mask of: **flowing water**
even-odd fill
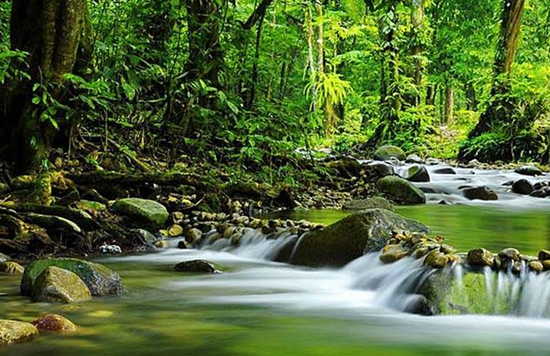
[[[40,313],[51,312],[63,314],[82,327],[82,332],[73,336],[45,336],[33,342],[0,350],[0,355],[13,356],[42,355],[133,355],[270,356],[307,355],[323,356],[360,354],[369,355],[546,355],[550,347],[550,321],[548,314],[550,295],[550,274],[525,274],[520,277],[487,271],[487,293],[494,300],[505,294],[514,300],[514,310],[508,315],[475,315],[424,317],[403,312],[417,299],[410,293],[429,272],[422,268],[421,261],[406,259],[391,265],[381,265],[376,254],[365,256],[340,269],[307,269],[271,262],[274,251],[282,247],[276,242],[251,234],[237,250],[220,242],[198,250],[168,249],[156,254],[110,258],[99,261],[120,272],[126,286],[126,294],[120,298],[97,299],[89,303],[67,306],[31,303],[25,298],[17,296],[19,280],[15,277],[0,276],[0,318],[31,320]],[[424,221],[460,250],[482,246],[495,250],[509,246],[519,247],[525,253],[535,253],[539,248],[550,248],[550,214],[542,209],[550,200],[524,202],[533,198],[518,197],[504,191],[507,200],[498,204],[460,201],[471,205],[440,206],[436,204],[399,209],[399,213]],[[197,258],[214,261],[225,273],[205,276],[193,276],[175,273],[171,270],[176,263]],[[295,217],[328,223],[343,217],[346,213],[333,211],[312,211]],[[461,200],[456,189],[440,180],[451,192],[432,197],[431,201],[455,196],[455,201]],[[515,173],[504,172],[494,185],[498,186]],[[452,271],[459,282],[463,276],[461,267]],[[444,177],[453,182],[458,177]]]

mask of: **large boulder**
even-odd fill
[[[406,175],[405,177],[408,181],[413,182],[430,182],[430,176],[428,171],[424,166],[418,165],[413,165],[407,169]]]
[[[165,206],[155,201],[146,199],[136,198],[124,198],[116,201],[112,207],[113,212],[131,217],[152,225],[155,226],[160,226],[165,224],[169,218],[169,214]]]
[[[32,287],[31,294],[31,298],[34,302],[63,303],[71,303],[88,301],[92,299],[91,293],[86,285],[76,274],[64,269],[53,267],[47,267],[37,278]]]
[[[516,181],[512,184],[512,192],[517,194],[526,195],[533,193],[534,189],[533,185],[527,180],[525,179],[521,179]]]
[[[426,197],[423,191],[418,188],[408,181],[399,177],[393,176],[389,176],[381,179],[375,184],[378,190],[387,196],[387,197],[396,202],[407,205],[422,204],[426,204]]]
[[[399,215],[383,209],[372,209],[363,211],[349,216],[331,225],[320,230],[310,232],[302,236],[295,247],[290,263],[297,265],[316,267],[329,266],[340,267],[365,254],[381,250],[393,235],[394,232],[429,232],[428,227],[416,221],[405,218]]]
[[[400,161],[404,161],[406,160],[406,156],[404,151],[400,148],[395,146],[386,145],[381,147],[377,149],[373,156],[374,160],[382,160],[380,161],[390,160],[391,158],[395,158],[399,160]]]
[[[39,333],[35,326],[29,323],[9,320],[0,320],[0,346],[4,346],[16,343],[20,343],[24,342],[29,341],[36,337]]]
[[[21,293],[24,295],[30,295],[33,284],[39,275],[47,268],[51,266],[61,268],[72,272],[78,275],[87,286],[93,296],[117,296],[122,294],[123,290],[122,282],[120,276],[115,272],[104,266],[99,264],[77,259],[65,258],[58,258],[60,259],[40,260],[34,262],[26,268],[21,283]]]
[[[387,199],[380,197],[374,197],[372,198],[362,199],[356,200],[352,200],[344,204],[343,207],[344,210],[358,210],[379,209],[383,209],[391,211],[394,211],[393,206]]]
[[[536,176],[544,174],[543,173],[540,169],[534,166],[523,166],[516,169],[515,172],[522,175],[532,176]]]
[[[180,272],[188,273],[205,274],[213,274],[220,273],[213,264],[205,260],[192,260],[188,261],[185,261],[178,264],[174,267],[175,271]]]

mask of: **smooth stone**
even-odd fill
[[[413,165],[407,170],[406,175],[404,178],[411,182],[430,182],[430,176],[428,170],[423,166],[417,165]]]
[[[399,177],[393,176],[390,176],[379,179],[376,185],[380,192],[384,194],[396,202],[407,205],[424,204],[426,203],[426,196],[421,190],[408,181]]]
[[[444,167],[446,168],[440,168],[433,171],[434,174],[444,174],[455,175],[457,174],[455,170],[453,168],[449,167]]]
[[[538,198],[545,198],[550,196],[550,188],[548,187],[543,187],[541,188],[536,190],[531,193],[530,196]]]
[[[489,251],[480,247],[479,249],[474,249],[469,251],[467,257],[467,261],[470,265],[475,266],[484,266],[493,267],[494,263],[494,254]]]
[[[437,269],[440,269],[446,267],[449,262],[449,257],[444,254],[440,252],[437,250],[433,250],[427,254],[425,259],[424,261],[424,265],[427,266]]]
[[[533,193],[534,189],[533,185],[527,180],[525,179],[521,179],[516,181],[512,184],[512,192],[517,194],[526,195]]]
[[[182,236],[184,232],[184,230],[181,226],[177,224],[172,224],[167,230],[168,236],[171,237],[175,237]]]
[[[175,271],[180,272],[190,273],[211,274],[219,273],[213,264],[205,260],[194,260],[182,262],[178,264],[174,267]]]
[[[32,288],[31,295],[32,302],[41,302],[56,303],[54,302],[67,303],[83,302],[93,299],[90,291],[86,285],[75,273],[56,267],[47,267],[37,278]]]
[[[385,246],[379,258],[383,263],[390,264],[400,260],[408,256],[409,252],[400,244],[393,245],[389,245]]]
[[[116,201],[112,207],[113,212],[128,216],[132,218],[135,218],[151,224],[155,226],[160,226],[166,223],[169,218],[169,214],[165,206],[155,201],[146,199],[136,198],[124,198]]]
[[[534,166],[530,165],[526,166],[523,166],[516,169],[515,172],[522,175],[535,176],[542,175],[543,173],[540,169]]]
[[[404,151],[400,148],[395,146],[387,145],[386,145],[377,149],[372,157],[376,160],[383,161],[390,160],[391,158],[395,158],[399,160],[399,161],[403,161],[406,160],[406,156]]]
[[[498,254],[498,256],[503,260],[508,260],[519,261],[521,260],[521,256],[520,252],[516,249],[512,248],[508,248],[501,250]]]
[[[544,268],[543,264],[539,261],[530,261],[528,265],[530,269],[536,272],[541,272],[545,269]]]
[[[185,233],[185,237],[186,241],[190,243],[194,243],[198,241],[202,238],[203,234],[203,233],[200,229],[196,228],[192,228]]]
[[[498,196],[495,191],[487,187],[471,187],[463,189],[463,194],[467,199],[472,200],[494,201],[498,200]]]
[[[84,282],[88,287],[93,296],[120,296],[123,292],[123,286],[120,277],[117,273],[102,265],[82,260],[69,258],[57,258],[59,259],[42,260],[38,260],[30,264],[25,270],[21,283],[21,291],[22,295],[30,295],[34,283],[37,277],[47,268],[51,266],[65,269],[77,274]]]
[[[412,154],[407,157],[405,162],[411,164],[423,164],[424,162],[424,160],[417,155],[416,154]]]
[[[369,175],[373,175],[377,177],[383,177],[390,176],[395,174],[395,170],[394,167],[388,164],[380,162],[373,162],[375,163],[368,164],[366,167],[369,174]]]
[[[545,261],[550,260],[550,251],[548,250],[540,250],[538,254],[538,259],[541,261]]]
[[[7,320],[0,320],[0,346],[5,346],[13,344],[26,342],[31,340],[38,336],[39,332],[36,327],[29,323],[17,321]]]
[[[32,322],[32,323],[38,330],[41,334],[57,333],[64,334],[73,333],[77,331],[78,327],[74,323],[62,316],[55,314],[47,314],[39,317]]]

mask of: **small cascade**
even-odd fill
[[[214,241],[207,237],[201,247],[202,250],[228,252],[235,255],[246,258],[264,260],[275,260],[284,247],[297,240],[297,235],[292,235],[290,231],[283,232],[282,234],[276,236],[276,238],[263,234],[261,230],[247,229],[244,233],[238,240],[230,239],[219,239]]]
[[[454,283],[458,290],[458,298],[468,302],[471,305],[477,303],[487,305],[484,314],[503,315],[508,315],[521,317],[540,318],[550,318],[550,273],[547,272],[541,273],[532,272],[523,267],[521,274],[515,274],[510,271],[494,271],[487,267],[484,269],[482,274],[465,272],[462,267],[456,267],[453,269]],[[466,286],[462,281],[467,277],[466,274],[474,275],[478,278],[482,277],[484,283],[482,291],[475,291],[475,283],[471,282]],[[471,295],[474,290],[476,295]]]

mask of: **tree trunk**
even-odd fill
[[[15,164],[17,171],[30,171],[38,169],[47,155],[55,139],[60,133],[56,126],[63,130],[66,123],[60,118],[55,116],[45,121],[41,115],[47,107],[40,107],[32,103],[33,95],[39,94],[39,91],[33,91],[33,85],[40,83],[40,90],[47,90],[52,99],[63,102],[61,87],[64,81],[64,75],[73,72],[78,61],[80,68],[86,59],[79,60],[79,55],[89,56],[89,41],[84,41],[83,35],[89,32],[87,0],[13,0],[11,17],[10,34],[12,49],[28,52],[27,62],[30,79],[22,79],[9,82],[0,92],[0,129],[1,157]]]
[[[448,85],[445,90],[445,107],[444,120],[446,124],[453,124],[454,122],[454,91],[452,86]]]
[[[422,83],[423,71],[424,70],[422,60],[420,57],[423,51],[423,48],[421,38],[422,38],[421,34],[425,18],[424,0],[413,0],[412,3],[411,24],[412,22],[411,36],[413,43],[412,51],[414,64],[413,82],[417,90],[416,94],[413,99],[411,104],[417,107],[420,103],[420,88]]]
[[[475,89],[473,83],[469,82],[466,86],[465,90],[467,102],[467,109],[471,111],[476,111],[478,106],[477,97]]]
[[[493,71],[493,84],[488,107],[482,115],[476,127],[468,136],[472,138],[489,131],[496,124],[507,121],[511,116],[515,104],[508,99],[507,100],[506,95],[510,90],[510,79],[512,66],[516,57],[521,27],[521,22],[524,10],[525,0],[504,0],[501,18],[501,24],[499,37]]]
[[[260,19],[258,20],[258,24],[256,36],[255,49],[254,58],[250,88],[245,97],[245,107],[247,110],[251,110],[254,104],[256,92],[256,88],[259,77],[259,64],[260,52],[261,40],[263,25],[265,17],[265,10],[261,15]]]

